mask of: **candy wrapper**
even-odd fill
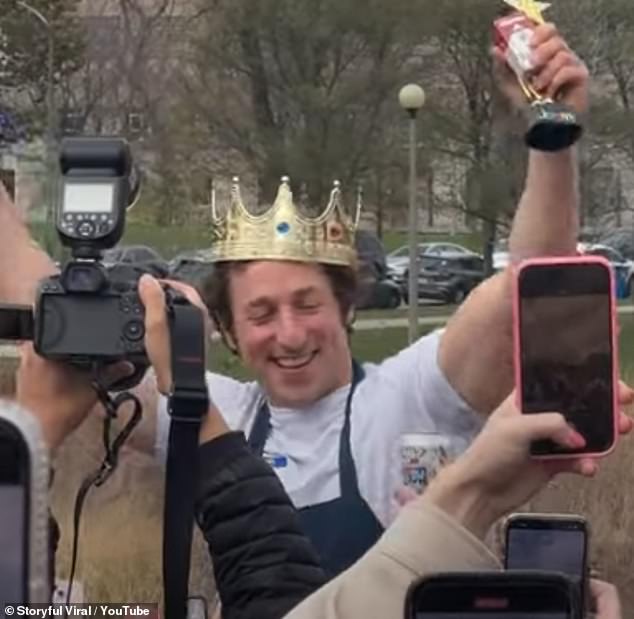
[[[573,110],[563,103],[544,96],[532,86],[530,76],[536,68],[532,62],[533,50],[531,43],[536,28],[544,23],[542,12],[550,5],[534,0],[503,0],[516,11],[494,21],[494,45],[503,53],[507,63],[516,75],[520,86],[526,97],[528,105],[525,111],[528,122],[528,129],[525,136],[526,143],[530,148],[547,152],[554,152],[568,148],[578,141],[583,132],[583,128],[579,122]]]
[[[531,60],[532,50],[530,44],[534,33],[535,23],[524,14],[517,13],[497,19],[494,23],[494,42],[497,48],[503,52],[508,64],[522,80],[534,67]]]

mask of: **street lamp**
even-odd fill
[[[417,140],[416,129],[416,121],[417,113],[425,105],[425,92],[421,87],[415,84],[408,84],[399,91],[399,105],[410,115],[409,132],[410,136],[409,143],[409,271],[408,294],[409,307],[408,312],[408,339],[410,344],[416,340],[418,332],[418,278],[419,272],[418,249],[418,213],[416,201],[417,184],[416,163]]]
[[[23,8],[44,25],[47,31],[48,50],[47,57],[47,172],[47,206],[46,221],[47,225],[52,223],[54,219],[55,192],[54,175],[55,133],[54,84],[54,35],[52,26],[48,19],[37,9],[33,7],[23,0],[17,0],[17,5]]]

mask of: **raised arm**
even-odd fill
[[[507,270],[484,283],[471,295],[449,323],[440,345],[439,364],[450,383],[473,408],[486,415],[506,397],[513,387],[511,271]],[[569,255],[575,252],[578,233],[578,210],[579,198],[577,158],[575,148],[556,153],[530,152],[525,187],[514,221],[510,241],[511,264],[528,257],[546,255]],[[537,30],[534,42],[536,59],[539,70],[535,79],[545,81],[544,91],[562,92],[562,100],[582,115],[587,111],[589,75],[586,68],[568,47],[552,25],[544,25]],[[513,76],[506,76],[502,87],[513,98],[519,98]]]
[[[44,277],[56,272],[56,266],[50,258],[33,240],[21,214],[12,202],[3,184],[0,181],[0,264],[5,265],[0,274],[0,301],[9,303],[28,304],[33,303],[38,282]]]

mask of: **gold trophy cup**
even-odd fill
[[[577,142],[583,134],[583,128],[579,121],[575,112],[569,106],[545,97],[535,90],[528,77],[532,69],[530,39],[536,24],[544,24],[542,12],[550,5],[532,0],[503,0],[518,12],[495,20],[496,45],[506,56],[507,62],[516,75],[519,83],[529,103],[526,113],[529,125],[525,140],[529,147],[540,151],[553,152],[568,148]]]

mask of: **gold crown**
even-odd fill
[[[313,218],[300,213],[294,203],[288,177],[283,177],[276,199],[271,208],[262,215],[254,215],[248,211],[241,198],[238,178],[233,179],[230,207],[226,217],[220,218],[212,206],[213,230],[212,261],[217,262],[259,260],[282,260],[352,266],[356,264],[355,234],[359,219],[361,206],[361,192],[359,191],[354,220],[345,214],[341,204],[340,182],[335,180],[328,204],[322,214]]]

